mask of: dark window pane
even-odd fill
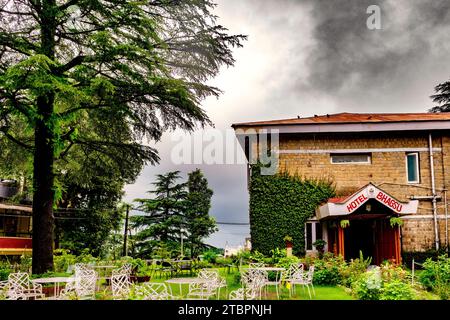
[[[322,225],[319,223],[315,223],[316,231],[316,239],[314,240],[323,239],[322,236]]]
[[[244,144],[244,149],[245,155],[248,160],[250,160],[249,158],[250,152],[250,148],[249,137],[245,137]]]
[[[331,154],[331,159],[332,163],[370,163],[370,154]]]
[[[307,223],[306,226],[306,250],[312,250],[312,225],[311,223]]]
[[[407,157],[407,167],[408,181],[411,182],[416,182],[418,181],[417,162],[417,154],[408,154]]]

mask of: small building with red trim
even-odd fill
[[[31,214],[32,210],[31,206],[3,203],[0,202],[0,256],[20,256],[24,254],[31,254],[32,250],[31,225]]]
[[[315,216],[299,228],[305,228],[305,247],[307,252],[315,253],[313,244],[318,238],[326,241],[325,250],[342,255],[347,259],[358,257],[361,250],[365,256],[371,256],[373,262],[378,264],[385,260],[401,261],[402,252],[416,252],[448,246],[448,186],[450,182],[450,114],[446,113],[339,113],[312,117],[240,123],[232,124],[249,162],[255,162],[265,150],[270,149],[276,156],[276,172],[284,171],[310,178],[329,178],[335,183],[337,196],[326,201],[316,208]]]

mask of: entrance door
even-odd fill
[[[374,220],[351,220],[350,225],[344,229],[345,260],[355,259],[360,257],[360,250],[365,258],[369,256],[372,257],[375,255],[376,247],[376,233],[374,229]]]
[[[389,223],[389,219],[363,219],[361,220],[351,220],[349,226],[344,229],[344,256],[346,260],[359,258],[361,250],[364,258],[372,257],[372,264],[380,264],[385,260],[394,260],[400,263],[400,253],[399,232],[398,228],[391,227]]]

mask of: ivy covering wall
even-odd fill
[[[305,252],[305,245],[304,224],[308,218],[314,216],[316,207],[321,203],[334,195],[335,189],[331,181],[327,180],[309,180],[296,176],[292,176],[287,173],[281,173],[274,175],[261,175],[259,167],[256,165],[252,167],[252,171],[249,189],[250,197],[250,222],[252,249],[260,252],[264,254],[270,254],[270,250],[277,248],[285,248],[284,236],[289,236],[293,238],[293,253],[298,255]]]

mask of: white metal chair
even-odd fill
[[[220,289],[225,287],[227,289],[227,285],[225,279],[221,278],[218,271],[214,270],[203,269],[198,273],[198,278],[204,279],[210,281],[212,281],[213,290],[216,291],[217,295],[217,299],[219,299],[220,295]],[[227,296],[227,291],[226,294]]]
[[[215,279],[211,280],[204,279],[204,281],[191,283],[189,285],[189,291],[187,295],[188,300],[189,299],[197,299],[206,300],[215,295],[216,295],[216,292],[217,288]]]
[[[125,271],[127,270],[115,270],[112,272],[111,281],[111,286],[113,297],[115,300],[126,299],[129,295],[131,286],[130,275]]]
[[[271,286],[275,286],[276,291],[277,299],[279,299],[279,288],[281,284],[282,280],[282,276],[277,274],[276,272],[276,276],[275,280],[269,280],[269,276],[267,273],[267,278],[265,282],[264,283],[265,294],[267,295],[267,288]]]
[[[315,297],[315,292],[313,284],[314,266],[312,265],[306,273],[304,272],[298,277],[296,277],[290,280],[291,285],[291,289],[295,292],[295,285],[300,285],[303,287],[303,291],[305,286],[307,287],[310,298],[311,299],[312,298],[311,293],[310,286],[312,290]]]
[[[132,265],[130,263],[126,263],[124,264],[119,268],[120,272],[124,272],[130,276],[131,276],[132,272]]]
[[[230,300],[255,300],[257,296],[257,291],[256,291],[251,288],[240,288],[233,291],[231,291],[229,296]]]
[[[82,299],[95,299],[96,286],[97,278],[97,273],[93,270],[81,268],[80,269],[76,269],[75,274],[73,277],[72,281],[68,282],[65,288],[61,290],[59,299],[69,299],[73,298]]]
[[[18,272],[20,273],[13,273],[9,274],[8,279],[7,291],[8,299],[13,300],[18,300],[20,299],[27,300],[30,298],[36,299],[39,298],[44,299],[45,295],[42,291],[42,285],[34,282],[30,281],[28,273]]]
[[[148,282],[140,285],[136,285],[135,288],[136,296],[137,294],[140,298],[141,296],[143,300],[171,300],[176,299],[178,298],[170,294],[169,293],[166,284],[162,283],[156,283]]]
[[[258,293],[259,298],[261,299],[262,294],[262,290],[266,281],[267,281],[267,272],[261,270],[253,269],[247,269],[241,273],[241,282],[244,288],[250,288]]]

